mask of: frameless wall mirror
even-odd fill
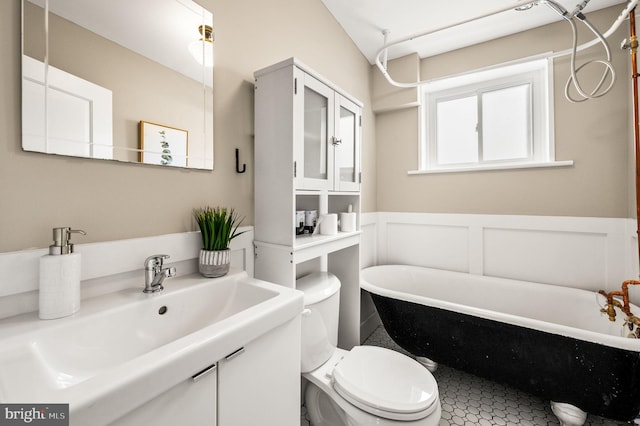
[[[180,167],[213,170],[213,116],[212,13],[190,0],[22,0],[23,37],[22,44],[22,150],[53,154],[151,164],[166,167]]]

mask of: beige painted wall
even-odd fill
[[[613,90],[605,97],[579,104],[572,104],[565,100],[563,90],[569,71],[567,57],[555,60],[555,139],[557,160],[574,160],[574,167],[418,175],[408,176],[407,171],[418,168],[418,108],[412,108],[376,114],[378,211],[548,215],[599,217],[632,217],[635,209],[635,200],[630,192],[629,156],[632,152],[633,143],[630,120],[630,78],[628,53],[619,50],[619,42],[629,33],[626,22],[610,39],[618,79]],[[435,78],[553,50],[560,51],[572,45],[569,24],[559,22],[545,27],[422,60],[420,76],[424,79]],[[602,31],[607,30],[622,8],[617,6],[589,15],[589,20]],[[594,47],[578,56],[578,64],[586,57],[601,57],[603,49]],[[597,77],[585,73],[584,86],[591,87]],[[379,71],[373,67],[375,85],[386,84],[376,75]],[[580,40],[590,40],[586,32],[580,31]]]
[[[251,0],[199,0],[201,4],[214,12],[216,32],[216,65],[214,74],[215,168],[213,172],[172,169],[22,152],[20,137],[20,0],[0,1],[0,92],[0,252],[46,247],[50,244],[51,228],[65,226],[84,229],[89,235],[76,238],[75,243],[115,240],[193,230],[191,208],[206,204],[231,206],[247,217],[244,224],[253,224],[253,71],[294,55],[364,103],[363,139],[363,211],[374,211],[376,204],[375,181],[374,117],[370,107],[370,65],[319,0],[273,0],[256,2]],[[241,161],[247,163],[247,174],[235,174],[234,148],[240,148]]]

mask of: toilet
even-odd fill
[[[355,346],[349,351],[337,348],[340,280],[329,272],[315,272],[297,279],[296,288],[304,292],[304,309],[302,316],[301,368],[303,378],[307,380],[304,400],[308,414],[313,426],[399,425],[424,426],[438,425],[441,415],[441,409],[436,381],[429,371],[416,361],[407,356],[388,349],[371,346]]]

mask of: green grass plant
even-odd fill
[[[201,232],[203,250],[228,250],[232,239],[247,231],[238,232],[238,228],[243,219],[237,213],[234,209],[228,209],[224,207],[218,207],[212,208],[208,206],[203,208],[197,208],[192,211]]]

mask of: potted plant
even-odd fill
[[[206,277],[219,277],[228,273],[230,264],[230,253],[229,246],[232,239],[240,235],[244,232],[238,232],[238,228],[243,219],[238,216],[234,209],[228,209],[224,207],[218,207],[212,208],[208,206],[203,208],[197,208],[193,210],[193,215],[200,229],[202,241],[202,247],[199,257],[199,272]]]

